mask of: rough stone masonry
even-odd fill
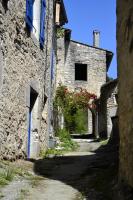
[[[65,29],[63,34],[58,38],[57,43],[57,64],[56,87],[58,87],[58,84],[61,83],[67,86],[68,88],[69,89],[73,91],[77,88],[81,87],[87,90],[88,92],[93,93],[99,98],[100,96],[100,90],[102,85],[106,83],[107,70],[108,70],[113,55],[112,52],[102,49],[98,46],[91,46],[87,44],[83,44],[79,42],[71,40],[71,30],[67,29]],[[88,132],[92,134],[92,114],[89,109],[88,112]],[[97,44],[99,44],[99,42],[97,42],[99,32],[96,31],[96,32],[92,34],[96,34],[96,39],[94,36],[94,45],[95,43],[95,39]],[[85,66],[86,68],[85,74],[83,71]],[[80,77],[84,73],[85,77]],[[76,65],[78,68],[77,72],[76,70]]]
[[[118,75],[119,79],[118,83],[119,93],[118,103],[119,107],[119,120],[120,142],[120,151],[119,149],[120,155],[120,166],[119,164],[120,170],[120,180],[128,185],[132,186],[133,188],[133,4],[132,0],[117,0],[117,42],[118,64]]]
[[[33,155],[39,153],[39,149],[47,147],[48,140],[47,131],[48,117],[42,117],[42,112],[45,108],[45,112],[48,113],[48,105],[45,107],[44,103],[45,101],[49,102],[50,78],[50,61],[53,27],[53,1],[46,1],[45,31],[45,44],[43,49],[40,49],[39,43],[34,36],[28,29],[25,22],[26,1],[20,0],[1,0],[0,3],[0,158],[13,159],[21,157],[27,157],[28,145],[29,113],[33,108],[32,117],[33,126],[32,128],[34,133],[31,139],[32,144],[36,149],[33,150]]]

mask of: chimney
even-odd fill
[[[94,30],[93,33],[93,46],[95,47],[99,47],[100,39],[100,31],[96,30]]]

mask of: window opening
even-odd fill
[[[80,64],[76,63],[75,66],[75,80],[83,81],[87,81],[87,64]]]

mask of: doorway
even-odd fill
[[[28,158],[36,158],[39,154],[39,142],[38,123],[39,125],[38,120],[38,94],[31,86],[30,88],[30,104],[28,118],[29,118],[28,123],[29,121],[28,126]]]

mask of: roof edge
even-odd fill
[[[106,53],[106,60],[107,72],[109,69],[109,67],[111,63],[114,53],[108,50],[101,48],[93,46],[80,42],[73,40],[69,40],[72,42],[82,45],[92,48],[103,51],[107,52]]]
[[[73,40],[69,40],[72,42],[80,44],[86,46],[100,50],[105,51],[111,53],[112,53],[113,56],[113,52],[110,51],[102,48],[97,47],[87,44]]]

